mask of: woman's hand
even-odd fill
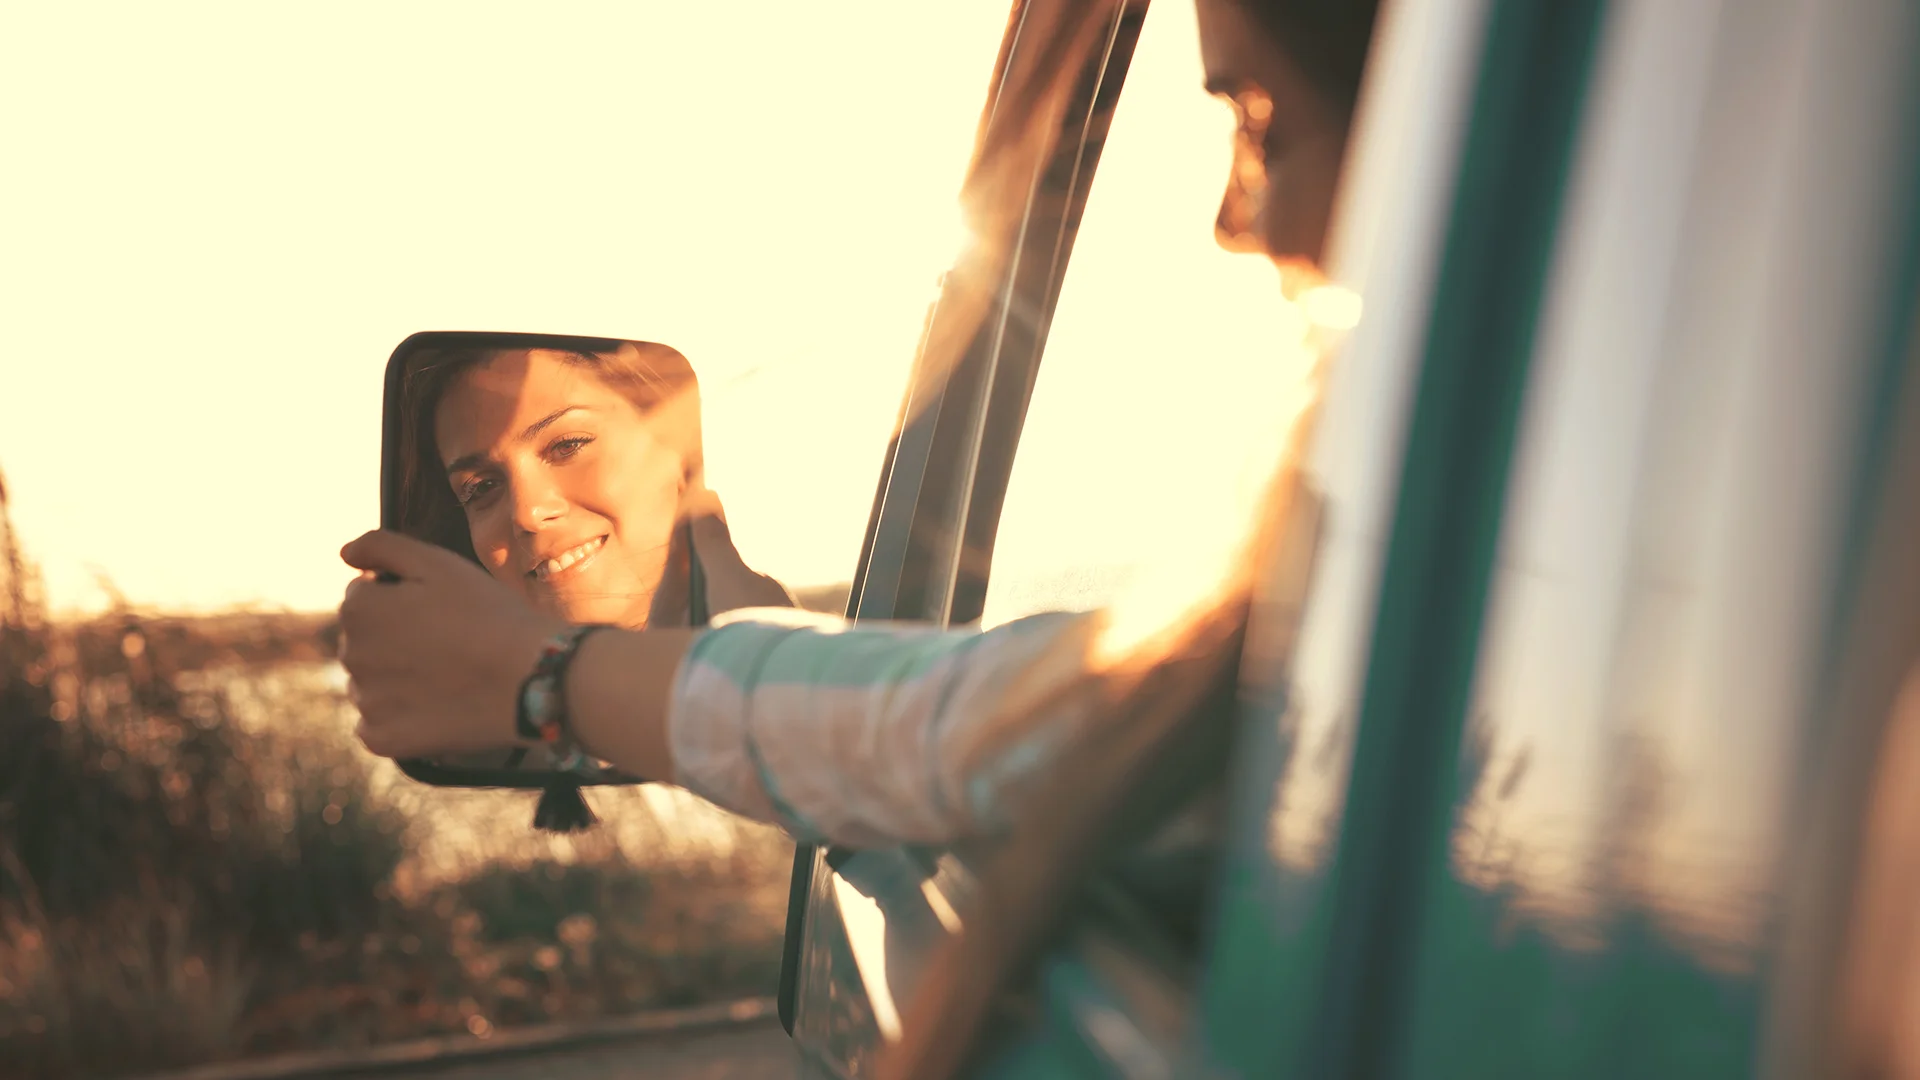
[[[435,757],[500,749],[520,743],[515,730],[516,697],[520,684],[533,669],[545,641],[566,624],[542,614],[476,566],[445,549],[394,533],[377,531],[364,534],[341,550],[344,561],[365,573],[350,584],[340,608],[341,660],[350,677],[350,694],[362,717],[356,733],[370,752],[392,758]],[[375,581],[380,573],[396,576],[397,581]]]
[[[748,567],[733,544],[718,496],[698,483],[685,496],[681,507],[689,525],[686,534],[676,528],[669,558],[669,570],[654,598],[648,626],[684,625],[688,614],[687,573],[688,555],[683,537],[689,533],[705,575],[705,597],[709,615],[749,607],[795,607],[795,601],[779,582]]]
[[[711,613],[754,607],[795,607],[795,600],[778,581],[747,566],[733,543],[719,497],[703,486],[688,494],[687,507],[694,546],[706,576],[707,602]]]

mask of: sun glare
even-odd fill
[[[1109,608],[1093,661],[1112,664],[1217,595],[1236,571],[1241,549],[1298,417],[1316,393],[1316,360],[1337,338],[1323,322],[1358,320],[1358,299],[1307,271],[1220,249],[1212,227],[1232,156],[1233,113],[1205,94],[1193,7],[1169,4],[1150,9],[1105,148],[1051,328],[1001,520],[983,622],[989,626],[1039,610]]]
[[[1300,295],[1296,302],[1306,320],[1317,327],[1330,330],[1345,331],[1355,328],[1359,323],[1362,309],[1361,298],[1357,293],[1337,285],[1323,284],[1309,289]]]

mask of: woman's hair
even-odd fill
[[[396,530],[444,547],[478,563],[464,512],[447,481],[437,442],[434,418],[442,398],[461,376],[503,354],[541,345],[459,344],[423,348],[409,355],[401,383],[400,454],[402,469]],[[659,423],[661,440],[681,453],[690,480],[703,471],[697,378],[684,354],[659,343],[629,341],[594,351],[551,348],[566,362],[591,371],[597,379],[629,400],[642,414]]]
[[[1359,93],[1361,78],[1373,33],[1380,0],[1232,0],[1249,13],[1307,77],[1318,92],[1343,109],[1351,109]]]

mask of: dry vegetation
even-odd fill
[[[46,619],[33,572],[11,537],[0,490],[0,896],[0,1078],[104,1077],[230,1058],[567,1019],[771,992],[776,980],[791,846],[777,833],[726,817],[678,793],[646,789],[593,793],[604,826],[579,840],[543,838],[530,830],[531,796],[519,792],[447,792],[414,785],[354,745],[324,617],[261,614],[178,620],[121,611],[78,625]]]

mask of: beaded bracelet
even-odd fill
[[[590,771],[595,764],[572,736],[565,680],[567,671],[580,646],[592,633],[609,628],[607,624],[587,624],[569,627],[554,635],[545,645],[533,671],[523,683],[517,700],[516,731],[520,738],[541,743],[555,755],[559,771],[577,773]]]

